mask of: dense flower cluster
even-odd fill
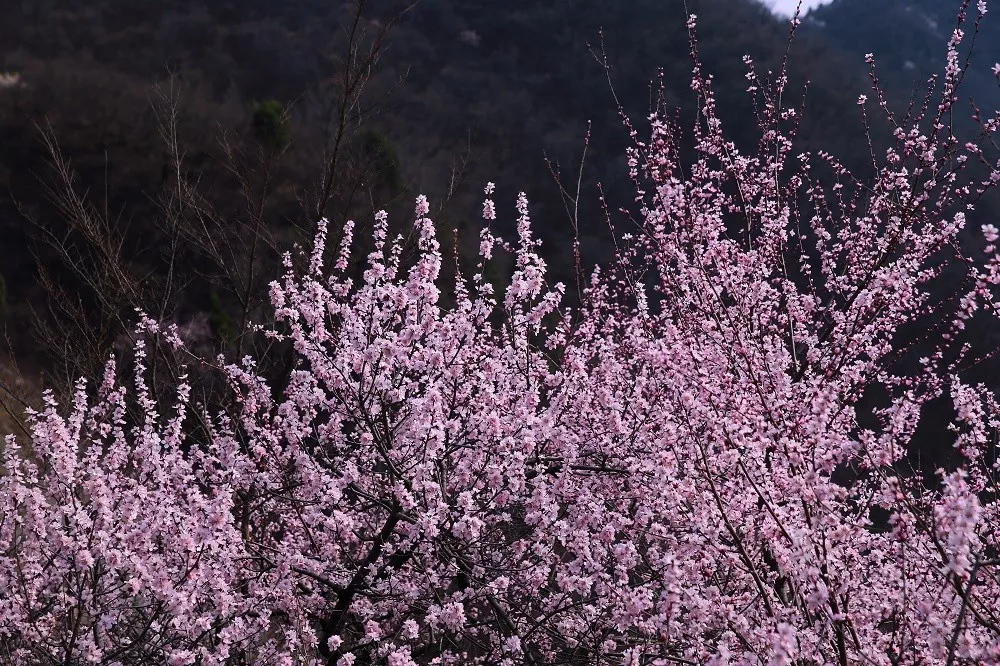
[[[651,116],[651,139],[636,141],[629,160],[642,212],[611,266],[593,273],[575,310],[562,305],[563,286],[548,284],[523,194],[517,199],[519,241],[511,247],[484,230],[477,269],[443,286],[440,254],[426,199],[416,200],[417,257],[407,261],[403,240],[389,240],[385,214],[376,217],[375,244],[359,281],[351,277],[352,225],[329,253],[324,224],[303,270],[292,268],[271,287],[278,337],[293,345],[297,366],[281,391],[268,386],[249,359],[226,369],[243,407],[233,419],[200,411],[182,384],[174,412],[160,415],[148,394],[142,347],[132,390],[117,381],[114,363],[94,399],[81,388],[67,415],[51,404],[35,417],[30,443],[8,438],[0,484],[0,659],[10,664],[533,664],[1000,664],[1000,572],[996,398],[957,374],[968,355],[961,332],[973,318],[996,318],[997,228],[985,225],[986,259],[967,260],[966,215],[1000,177],[978,146],[957,141],[946,121],[963,71],[956,55],[963,33],[955,31],[939,102],[895,123],[895,140],[870,183],[861,184],[829,154],[793,155],[796,111],[779,106],[785,75],[761,82],[747,60],[763,133],[757,152],[748,155],[726,139],[708,78],[696,67],[692,85],[701,103],[693,160],[682,160],[678,128],[661,112]],[[962,463],[929,481],[912,470],[912,442],[924,404],[942,395],[953,399],[955,444]],[[504,250],[514,253],[514,272],[500,294],[483,275],[492,254]],[[970,286],[945,303],[937,297],[952,265],[960,265]],[[141,423],[126,418],[127,398],[145,406]],[[180,341],[148,320],[143,330]],[[497,215],[489,187],[483,216]],[[915,344],[913,330],[934,332]]]

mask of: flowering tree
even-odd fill
[[[12,664],[642,664],[1000,664],[1000,557],[997,534],[997,400],[957,372],[971,353],[961,334],[971,318],[996,319],[997,228],[984,225],[985,257],[972,261],[965,217],[1000,177],[978,146],[957,141],[949,123],[962,73],[959,28],[950,42],[940,101],[898,119],[878,96],[896,136],[871,182],[862,184],[828,154],[793,155],[797,111],[780,106],[785,75],[761,82],[747,60],[762,133],[756,154],[745,154],[726,139],[708,78],[696,64],[692,85],[700,103],[693,162],[681,160],[678,129],[662,112],[652,115],[650,140],[634,131],[630,162],[642,213],[609,267],[593,273],[575,310],[562,305],[563,286],[548,284],[523,195],[517,199],[519,241],[511,247],[484,230],[477,269],[441,285],[441,257],[425,199],[416,204],[417,257],[406,262],[403,240],[389,241],[385,214],[376,216],[375,245],[359,281],[351,277],[352,224],[329,253],[324,224],[302,270],[291,261],[270,292],[278,326],[268,334],[292,344],[297,366],[280,390],[265,383],[250,359],[224,367],[242,406],[233,415],[203,413],[182,383],[174,409],[160,414],[149,394],[141,344],[134,378],[121,384],[112,362],[95,398],[82,386],[67,415],[51,403],[34,417],[31,441],[7,440],[0,489],[0,655]],[[960,464],[928,482],[908,464],[923,404],[950,395]],[[515,271],[501,294],[482,275],[496,251],[512,252]],[[942,301],[946,267],[958,266],[968,285]],[[174,331],[145,320],[142,330],[183,348]],[[133,423],[124,407],[137,400],[145,417]],[[982,121],[985,146],[1000,120]],[[497,217],[489,186],[483,217]],[[918,345],[913,330],[932,330]]]

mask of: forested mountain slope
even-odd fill
[[[902,89],[922,92],[929,76],[939,72],[948,40],[956,26],[956,16],[959,3],[936,0],[882,0],[875,2],[864,0],[836,0],[812,10],[805,20],[806,25],[840,48],[856,57],[872,52],[878,61],[880,71]],[[1000,23],[997,19],[995,6],[982,23],[973,43],[976,2],[969,5],[969,22],[962,28],[970,37],[962,51],[965,56],[974,43],[975,54],[964,83],[963,96],[973,98],[990,112],[1000,103],[1000,89],[990,67],[1000,60]]]
[[[306,219],[299,204],[321,171],[325,115],[323,91],[342,69],[346,36],[353,25],[354,4],[300,0],[278,3],[174,0],[24,1],[10,7],[0,32],[0,69],[20,73],[24,85],[0,91],[0,264],[6,284],[8,319],[30,320],[51,309],[37,279],[33,250],[58,275],[50,247],[29,241],[30,217],[53,239],[68,234],[52,201],[51,174],[38,127],[49,127],[77,171],[78,187],[119,226],[140,274],[162,275],[163,231],[152,225],[159,197],[173,186],[169,157],[150,106],[150,85],[174,73],[183,83],[183,107],[178,136],[192,179],[204,185],[218,209],[234,208],[241,190],[222,163],[220,132],[251,162],[257,154],[252,119],[255,101],[275,99],[288,107],[290,143],[270,167],[264,216],[282,246],[301,237],[292,230]],[[617,111],[612,90],[640,129],[655,99],[661,71],[665,104],[677,107],[680,125],[689,128],[696,118],[689,83],[691,66],[683,0],[638,0],[628,3],[575,0],[541,3],[525,0],[423,0],[401,15],[366,91],[373,110],[353,131],[352,156],[377,157],[378,177],[361,178],[349,201],[341,200],[327,214],[368,219],[372,210],[393,203],[407,209],[414,193],[423,192],[443,208],[434,211],[444,238],[458,227],[460,248],[476,244],[481,186],[489,179],[498,182],[501,203],[525,189],[557,277],[571,277],[572,230],[545,157],[575,175],[590,121],[591,135],[583,177],[581,230],[585,262],[606,258],[609,231],[598,202],[600,182],[613,210],[630,204],[624,153],[629,138]],[[788,25],[753,0],[687,0],[688,9],[698,15],[699,52],[714,82],[727,129],[739,145],[752,145],[757,138],[742,56],[752,55],[760,72],[777,71],[788,46]],[[868,86],[863,58],[831,48],[814,29],[801,34],[791,45],[790,105],[798,106],[809,81],[799,149],[828,148],[863,176],[870,159],[855,100]],[[175,304],[177,315],[227,307],[225,292],[210,299],[211,290],[197,274]],[[364,3],[360,31],[373,36],[402,4],[381,0]],[[26,354],[33,350],[30,326],[17,326],[13,338]],[[607,55],[608,73],[594,56]],[[809,20],[815,25],[824,14],[816,11]]]

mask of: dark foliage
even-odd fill
[[[285,148],[291,140],[291,131],[289,118],[286,109],[282,103],[272,99],[253,104],[252,121],[253,132],[259,141],[272,150],[280,150]]]

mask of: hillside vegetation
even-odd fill
[[[387,0],[365,2],[355,24],[355,4],[298,0],[281,3],[173,0],[74,2],[16,2],[0,30],[0,71],[16,72],[23,84],[0,89],[0,262],[6,286],[8,333],[18,353],[30,366],[50,370],[68,309],[87,313],[100,358],[121,334],[123,325],[108,325],[107,305],[80,285],[80,267],[66,267],[67,254],[94,253],[53,194],[64,190],[42,137],[49,133],[75,174],[76,189],[104,217],[135,280],[165,283],[169,231],[154,223],[178,182],[163,136],[164,98],[180,97],[176,152],[184,157],[183,179],[199,186],[222,220],[248,225],[258,218],[269,229],[272,245],[258,256],[254,280],[260,289],[273,274],[280,252],[311,234],[313,217],[302,203],[315,197],[331,133],[329,119],[352,28],[369,44],[404,6]],[[585,143],[589,144],[581,180],[579,228],[584,262],[606,259],[611,237],[598,197],[603,194],[619,227],[618,208],[632,206],[624,152],[629,137],[616,108],[616,99],[640,129],[657,100],[676,109],[679,123],[690,127],[696,112],[689,85],[691,64],[683,1],[639,0],[627,4],[580,0],[541,3],[524,0],[420,0],[396,21],[364,92],[364,115],[347,128],[352,178],[340,178],[324,213],[340,224],[350,216],[365,222],[378,207],[408,208],[415,192],[429,195],[443,240],[464,257],[477,245],[480,189],[487,180],[497,181],[501,201],[511,201],[518,189],[527,191],[556,278],[573,280],[573,228],[551,168],[557,165],[571,194]],[[812,14],[790,50],[792,105],[805,104],[798,149],[830,148],[861,176],[870,171],[870,154],[855,99],[869,87],[863,58],[848,47],[847,31],[872,4],[840,0]],[[759,72],[777,71],[788,47],[788,25],[752,0],[687,0],[698,17],[699,51],[713,80],[727,130],[744,147],[758,140],[742,57],[751,54]],[[215,342],[224,345],[223,323],[239,308],[239,289],[222,286],[196,252],[183,257],[184,289],[174,289],[169,303],[152,308],[180,322],[206,315]],[[906,53],[928,68],[940,49],[902,45],[886,54],[886,77],[905,100]],[[288,110],[280,148],[260,135],[254,110],[273,103]],[[869,32],[877,36],[879,21],[895,22],[898,3],[882,3]],[[234,161],[254,170],[250,188],[234,174]],[[29,321],[49,326],[45,346]],[[948,8],[932,14],[943,27]],[[80,368],[63,368],[67,379]]]

